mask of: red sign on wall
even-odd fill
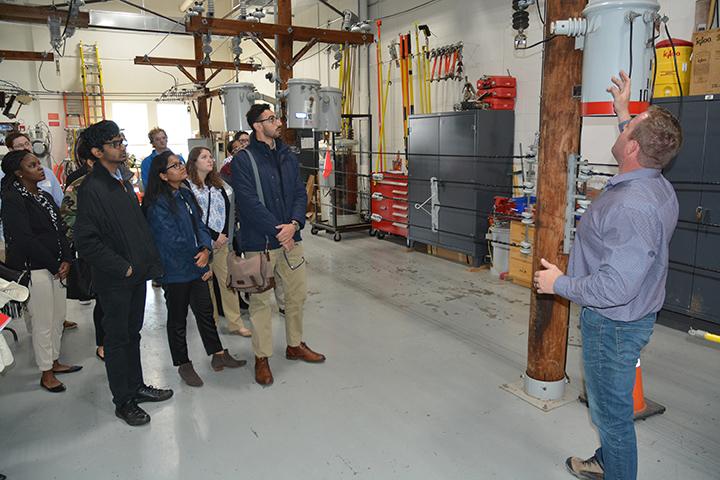
[[[58,121],[49,121],[48,124],[51,127],[60,127],[60,122]]]
[[[48,113],[48,120],[59,120],[59,113]]]

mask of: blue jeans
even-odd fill
[[[640,351],[648,342],[652,333],[656,317],[655,312],[635,321],[627,322],[614,321],[587,308],[582,308],[580,317],[583,345],[583,358],[586,388],[591,419],[598,429],[601,446],[596,452],[597,459],[604,468],[604,480],[635,480],[637,476],[637,454],[636,435],[634,426],[632,393],[635,380],[636,363],[640,356]]]

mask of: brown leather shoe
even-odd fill
[[[255,378],[257,383],[261,385],[266,386],[272,385],[274,381],[272,373],[270,369],[267,357],[259,357],[255,356]]]
[[[322,354],[315,352],[308,347],[305,342],[301,342],[300,345],[295,347],[287,346],[286,351],[286,358],[292,360],[303,360],[310,363],[321,363],[325,361],[326,357]]]

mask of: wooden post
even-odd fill
[[[279,88],[283,90],[287,89],[287,81],[293,77],[293,69],[292,65],[293,55],[293,35],[278,35],[277,55],[276,64],[278,68]],[[292,11],[291,0],[277,0],[277,25],[286,25],[291,34]],[[283,123],[283,127],[282,138],[284,142],[290,145],[294,144],[295,138],[295,132],[291,130],[287,129],[287,104],[285,100],[281,101],[281,116]]]
[[[199,125],[200,136],[204,138],[210,138],[209,120],[208,101],[206,97],[201,97],[197,99],[197,114]],[[202,42],[201,34],[193,34],[195,60],[200,61],[203,59]],[[198,83],[204,84],[206,79],[205,72],[205,67],[195,67],[195,77]]]
[[[573,87],[581,84],[582,72],[582,52],[574,49],[574,39],[561,37],[546,43],[543,59],[539,154],[538,163],[538,203],[533,263],[535,271],[540,268],[540,259],[544,258],[566,271],[568,260],[567,255],[562,254],[566,200],[567,158],[570,153],[580,153],[581,112],[579,99],[573,97]],[[530,382],[559,382],[565,379],[569,310],[569,301],[553,295],[538,295],[534,289],[531,298],[528,345],[527,376]],[[546,0],[545,38],[549,38],[551,22],[572,17],[580,17],[587,0]],[[530,390],[526,380],[526,393]]]

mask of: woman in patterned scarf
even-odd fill
[[[36,363],[42,373],[40,381],[40,386],[51,392],[61,392],[66,389],[64,384],[57,379],[55,375],[76,372],[83,367],[62,364],[58,361],[66,307],[66,293],[62,283],[68,274],[72,255],[65,233],[66,228],[51,196],[38,188],[38,183],[45,180],[45,174],[40,161],[31,152],[21,150],[9,152],[2,160],[2,169],[5,174],[0,187],[2,198],[2,217],[7,249],[6,262],[8,267],[18,270],[29,270],[31,274],[30,296],[26,321],[32,340]]]
[[[234,204],[232,188],[223,181],[217,171],[212,153],[206,147],[194,147],[190,152],[188,159],[187,167],[190,186],[203,212],[203,221],[209,229],[213,242],[213,254],[211,268],[217,281],[221,298],[217,298],[211,284],[211,295],[214,306],[214,319],[217,324],[220,305],[228,324],[229,333],[246,337],[251,336],[251,331],[245,327],[241,316],[239,295],[226,285],[227,274],[228,238],[229,229],[233,228],[234,220]]]

